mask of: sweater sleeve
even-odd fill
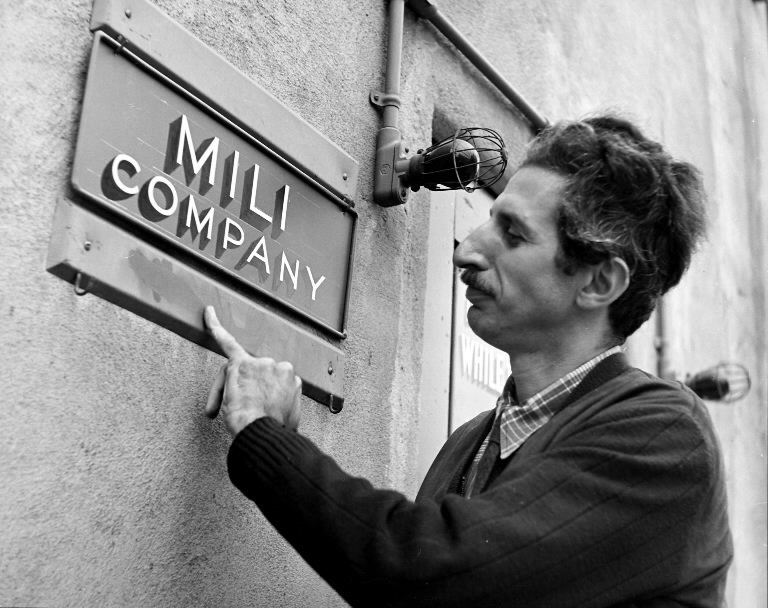
[[[711,525],[712,517],[701,513],[725,509],[724,504],[713,505],[714,457],[705,437],[692,417],[650,405],[641,418],[625,416],[620,407],[613,415],[592,420],[542,453],[513,459],[491,488],[469,500],[457,495],[413,503],[397,492],[373,488],[368,481],[348,475],[309,440],[265,417],[255,421],[234,438],[227,461],[232,482],[263,511],[266,517],[307,562],[353,606],[494,606],[499,605],[532,607],[609,606],[638,598],[674,594],[691,551],[707,550],[719,564],[729,539],[713,538],[719,550],[694,546],[699,535],[724,536],[722,529],[694,529]],[[715,606],[716,600],[694,605]]]

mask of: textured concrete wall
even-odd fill
[[[227,440],[219,425],[199,413],[220,358],[93,296],[75,297],[71,287],[43,270],[55,201],[72,195],[68,182],[91,35],[88,30],[89,0],[0,2],[0,313],[4,317],[0,332],[0,457],[3,489],[0,499],[0,605],[294,606],[343,604],[229,484],[224,465]],[[729,591],[730,606],[765,605],[765,556],[766,252],[766,204],[768,64],[765,4],[713,0],[553,3],[538,0],[467,2],[444,0],[438,6],[510,80],[549,118],[573,117],[604,107],[626,112],[706,172],[713,231],[689,278],[666,301],[671,368],[679,373],[693,372],[727,357],[747,364],[756,383],[750,397],[731,406],[711,406],[726,452],[737,554]],[[420,360],[428,195],[420,191],[405,208],[379,209],[371,203],[373,146],[379,117],[368,103],[368,90],[382,87],[386,37],[386,2],[251,2],[244,0],[161,0],[157,5],[360,161],[358,235],[348,328],[346,410],[337,417],[306,401],[302,429],[351,472],[412,494]],[[454,124],[486,124],[500,129],[510,141],[522,141],[526,130],[505,101],[427,25],[407,13],[404,50],[402,130],[415,147]],[[652,326],[631,344],[634,359],[653,366]]]
[[[90,1],[0,3],[2,198],[0,206],[2,309],[0,441],[3,491],[0,500],[0,605],[169,606],[290,606],[339,605],[340,599],[302,561],[228,481],[224,464],[228,441],[218,423],[207,422],[200,412],[220,358],[93,296],[74,297],[72,287],[44,271],[53,209],[58,198],[72,195],[68,182],[90,44]],[[408,407],[420,369],[410,345],[421,330],[412,305],[422,297],[419,265],[427,216],[418,208],[389,212],[371,205],[371,154],[379,116],[368,104],[368,89],[380,85],[385,5],[339,1],[322,3],[171,1],[159,3],[166,12],[361,161],[358,240],[347,349],[347,408],[335,417],[313,402],[305,402],[303,430],[352,472],[366,475],[379,485],[394,485],[407,477],[405,423],[413,415]]]

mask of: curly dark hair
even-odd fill
[[[691,164],[673,159],[660,144],[645,137],[638,128],[625,119],[614,116],[601,116],[574,122],[562,122],[546,128],[529,146],[523,165],[533,165],[556,171],[568,179],[558,220],[560,243],[558,265],[570,275],[580,266],[594,264],[614,256],[623,258],[631,272],[628,289],[609,307],[609,321],[617,339],[622,342],[649,318],[659,297],[680,281],[705,230],[705,211],[703,190],[699,171]]]

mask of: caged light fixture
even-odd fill
[[[490,128],[460,128],[453,135],[425,150],[418,150],[416,154],[408,160],[407,171],[400,176],[402,183],[415,191],[422,186],[431,190],[448,190],[463,189],[469,192],[479,188],[487,188],[501,178],[507,165],[507,153],[501,136]]]
[[[377,151],[377,159],[383,159],[377,172],[374,188],[374,200],[382,206],[391,206],[406,203],[408,190],[417,191],[422,187],[432,190],[454,190],[463,189],[471,193],[476,189],[489,187],[502,177],[506,168],[508,156],[501,136],[495,131],[485,128],[474,127],[459,129],[451,136],[424,150],[420,149],[410,158],[390,156],[402,147],[397,131],[397,142],[384,141]]]
[[[751,383],[748,371],[742,364],[723,362],[698,373],[686,377],[685,384],[695,392],[700,398],[712,401],[732,402],[743,398],[750,391]]]
[[[382,111],[381,127],[377,133],[374,187],[374,201],[381,206],[389,207],[404,204],[410,191],[416,191],[422,187],[432,190],[449,190],[464,189],[469,191],[490,186],[503,176],[508,156],[502,139],[496,131],[483,128],[460,128],[450,137],[408,158],[408,148],[404,146],[398,124],[400,101],[399,97],[404,11],[405,0],[389,0],[389,36],[384,91],[371,91],[370,102]]]

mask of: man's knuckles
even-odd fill
[[[293,378],[295,374],[293,366],[290,362],[286,361],[281,361],[275,365],[275,371],[279,374],[288,378]]]
[[[295,374],[293,365],[287,361],[278,362],[269,357],[254,357],[249,356],[241,358],[234,358],[229,361],[230,373],[235,370],[240,375],[246,378],[264,378],[271,375],[294,382]]]

